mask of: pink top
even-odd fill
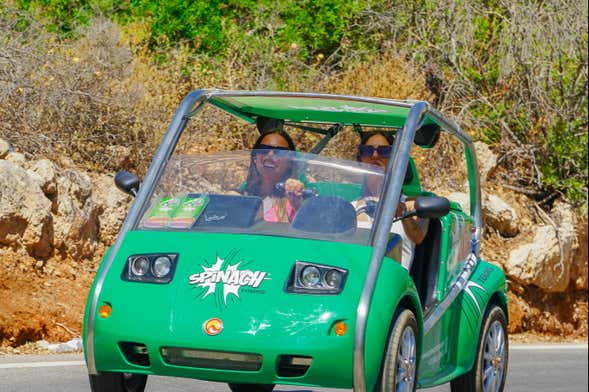
[[[269,200],[270,206],[268,209],[264,208],[264,220],[268,222],[280,222],[277,211],[277,206],[271,205],[271,199]],[[286,209],[287,215],[289,222],[293,220],[295,213],[295,209],[287,199],[286,204]],[[264,203],[266,206],[266,199]]]

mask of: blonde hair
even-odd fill
[[[276,210],[276,214],[279,222],[289,222],[288,214],[286,204],[287,206],[287,199],[284,197],[272,197],[272,204],[275,208]]]

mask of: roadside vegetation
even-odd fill
[[[451,116],[476,139],[486,142],[499,156],[499,179],[504,185],[533,198],[541,206],[549,208],[556,199],[566,199],[587,213],[588,141],[588,58],[587,3],[583,1],[474,0],[357,1],[331,0],[300,1],[242,0],[172,0],[164,2],[144,0],[7,0],[0,5],[0,135],[26,154],[45,156],[95,169],[111,170],[109,156],[112,146],[121,145],[130,148],[134,157],[129,168],[143,171],[180,98],[192,89],[214,87],[230,89],[268,89],[333,92],[400,98],[426,99]]]

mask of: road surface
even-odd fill
[[[587,345],[571,345],[554,344],[550,345],[511,345],[510,350],[509,368],[505,392],[549,392],[586,392],[588,388],[588,352]],[[30,355],[0,356],[0,392],[52,392],[56,391],[67,392],[75,392],[90,391],[85,365],[81,354],[63,354],[39,356]],[[146,391],[151,392],[161,391],[166,392],[186,391],[205,392],[225,392],[230,391],[225,384],[186,379],[150,376],[148,380]],[[275,392],[341,392],[346,390],[338,389],[297,387],[278,385]],[[421,390],[425,392],[450,392],[449,384]]]

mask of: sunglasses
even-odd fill
[[[287,155],[291,150],[287,147],[276,146],[261,144],[259,144],[255,146],[252,152],[254,155],[267,155],[271,150],[275,156],[279,157],[283,157]]]
[[[383,158],[387,158],[391,156],[392,146],[388,145],[372,146],[374,145],[359,145],[358,149],[360,157],[369,157],[373,156],[375,150],[379,156]]]

